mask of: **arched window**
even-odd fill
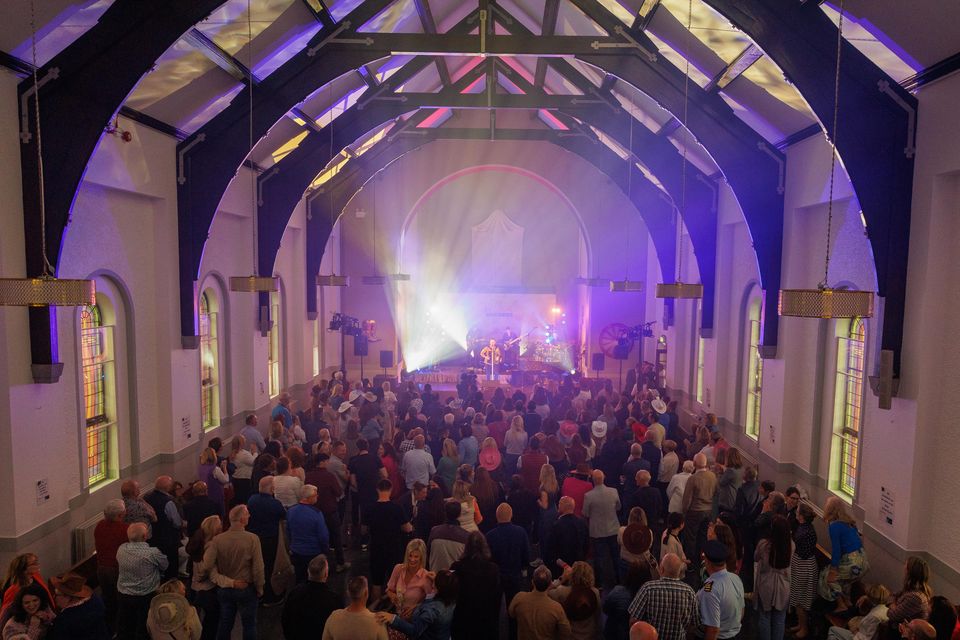
[[[657,342],[656,353],[656,363],[657,385],[658,389],[665,389],[667,385],[666,375],[667,371],[667,339],[665,335],[660,335]]]
[[[831,460],[831,488],[853,498],[857,487],[859,448],[859,437],[863,416],[866,326],[862,318],[855,318],[847,322],[838,323],[837,372],[835,389],[834,432]]]
[[[312,375],[315,377],[319,375],[320,371],[320,339],[321,333],[320,326],[321,320],[319,316],[313,321],[313,338],[312,361]]]
[[[762,318],[762,301],[759,296],[749,302],[747,321],[748,343],[746,388],[747,386],[745,431],[748,436],[757,438],[760,431],[760,416],[763,370],[763,361],[760,355],[760,345]]]
[[[103,313],[98,304],[82,309],[80,316],[81,332],[81,361],[83,384],[86,456],[86,469],[88,486],[92,486],[109,478],[111,466],[115,466],[115,462],[110,459],[111,451],[115,450],[113,443],[116,438],[116,383],[114,363],[113,327],[105,324]]]
[[[697,339],[696,377],[696,399],[699,404],[704,404],[705,400],[704,387],[704,358],[705,342],[703,337],[700,335]]]
[[[268,338],[268,380],[269,396],[274,397],[280,393],[281,377],[281,330],[282,320],[281,315],[280,292],[271,292],[270,297],[271,310],[270,317],[271,323]]]
[[[218,315],[215,305],[215,300],[211,291],[207,289],[200,297],[199,327],[200,331],[200,368],[201,390],[201,410],[202,426],[205,431],[220,426],[219,352],[218,331]]]

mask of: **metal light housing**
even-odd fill
[[[587,286],[592,287],[605,287],[609,286],[610,281],[602,278],[596,278],[578,277],[574,279],[574,284]]]
[[[252,276],[235,276],[229,278],[229,289],[234,292],[255,293],[266,293],[279,291],[279,277],[271,276],[272,277],[251,275]]]
[[[319,286],[344,287],[349,286],[350,280],[348,276],[331,274],[329,275],[316,275],[316,284]]]
[[[678,281],[671,283],[658,283],[656,290],[656,298],[682,299],[701,299],[703,296],[703,284],[685,283]]]
[[[611,280],[609,283],[609,290],[612,292],[639,292],[643,291],[644,281],[629,280],[625,279],[623,280]]]
[[[838,318],[872,317],[874,310],[874,292],[820,287],[816,289],[784,289],[779,292],[778,312],[780,316],[829,319]]]
[[[68,279],[60,279],[46,275],[34,278],[0,278],[0,306],[26,306],[31,307],[54,306],[90,306],[96,304],[96,289],[94,280]]]

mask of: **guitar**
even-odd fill
[[[537,329],[533,328],[525,334],[521,336],[518,336],[504,343],[503,348],[504,350],[508,349],[513,345],[517,343],[521,340],[527,337]]]

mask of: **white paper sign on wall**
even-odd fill
[[[191,439],[192,437],[191,421],[189,416],[182,418],[182,434],[185,439]]]
[[[50,499],[49,484],[47,477],[36,481],[36,502],[37,506],[43,505],[45,503]]]
[[[885,487],[881,486],[880,509],[880,519],[886,524],[892,526],[894,522],[894,512],[895,502],[893,492]]]

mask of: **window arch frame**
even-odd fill
[[[738,396],[738,404],[742,402],[742,413],[739,409],[737,414],[742,416],[742,424],[745,435],[756,442],[759,438],[761,424],[763,373],[763,360],[761,352],[761,343],[764,313],[764,298],[762,290],[757,282],[753,281],[746,286],[742,301],[740,323],[740,371],[739,378],[741,387]]]
[[[284,322],[285,316],[283,307],[284,297],[284,290],[282,282],[278,290],[269,294],[269,329],[267,333],[267,379],[268,397],[272,399],[278,397],[283,388],[284,382],[284,371],[285,351],[284,347],[285,331]]]

